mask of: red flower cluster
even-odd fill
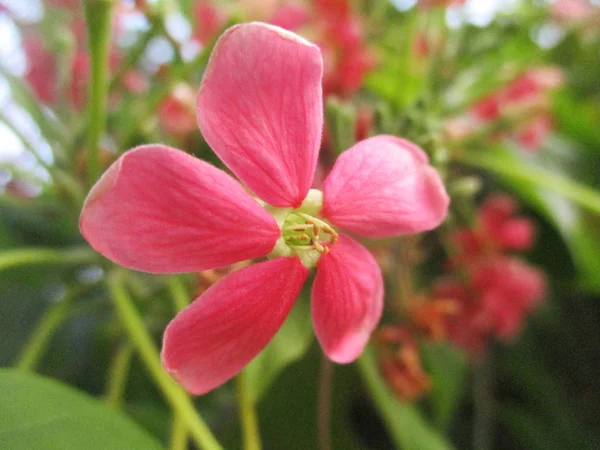
[[[446,133],[452,139],[461,140],[468,137],[483,126],[492,124],[502,119],[511,127],[510,132],[501,134],[497,137],[508,137],[514,139],[523,147],[531,151],[538,151],[552,129],[552,121],[549,105],[549,93],[563,83],[563,73],[558,69],[547,66],[530,69],[499,90],[490,94],[476,102],[471,108],[468,114],[450,119],[446,123]]]
[[[317,42],[321,49],[325,60],[323,84],[324,95],[333,94],[344,96],[351,94],[360,88],[366,74],[375,67],[376,61],[372,52],[366,47],[363,26],[360,16],[354,13],[348,0],[315,0],[313,17],[318,34]]]
[[[25,79],[38,100],[50,106],[56,105],[62,93],[62,89],[60,85],[58,51],[45,45],[43,37],[33,34],[25,35],[23,47],[27,58],[27,67]],[[70,33],[77,45],[73,56],[70,61],[70,67],[64,91],[67,95],[68,105],[78,110],[83,109],[88,95],[88,85],[90,73],[90,59],[86,43],[87,35],[85,23],[80,6],[80,2],[71,0],[54,0],[48,3],[55,8],[68,9],[72,14],[69,29],[65,28],[65,33]],[[133,92],[140,92],[145,90],[147,81],[140,71],[130,70],[125,75],[123,81],[123,87]],[[112,71],[119,65],[121,57],[118,47],[112,47],[110,57],[110,67]],[[113,33],[118,34],[120,29],[118,20],[114,20]],[[122,6],[118,10],[118,14],[128,13],[126,7]]]
[[[466,228],[458,230],[452,237],[458,254],[451,260],[453,275],[438,282],[433,293],[434,298],[455,300],[459,306],[458,313],[448,317],[448,335],[453,342],[475,353],[482,351],[488,339],[494,337],[506,340],[513,338],[519,331],[525,318],[542,300],[545,290],[545,280],[541,272],[516,257],[508,255],[508,251],[529,249],[533,243],[534,228],[529,220],[516,216],[516,203],[507,196],[494,196],[484,203],[479,212],[477,225],[474,229]]]
[[[478,102],[472,108],[472,113],[477,123],[482,124],[505,118],[516,118],[523,122],[516,129],[512,135],[524,148],[534,151],[539,149],[544,140],[552,130],[552,122],[549,110],[549,100],[548,95],[549,91],[561,85],[563,81],[563,75],[560,70],[548,67],[541,67],[529,70],[515,79],[502,89],[489,95]]]
[[[277,5],[272,2],[266,2],[259,8],[252,2],[241,2],[242,14],[246,20],[262,20],[308,37],[320,47],[324,60],[323,95],[335,94],[342,97],[348,96],[360,88],[365,76],[375,65],[375,56],[366,46],[362,19],[353,9],[349,0],[313,0],[305,2],[287,2]],[[225,7],[211,0],[203,0],[197,3],[195,14],[195,38],[203,44],[209,43],[225,25],[230,12]]]

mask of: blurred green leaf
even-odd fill
[[[251,398],[256,402],[260,399],[280,373],[289,365],[303,357],[309,349],[313,335],[311,323],[310,304],[306,296],[300,296],[284,324],[275,337],[268,345],[246,368],[247,383]]]
[[[110,410],[107,406],[86,395],[56,381],[35,375],[3,368],[0,372],[0,395],[3,400],[3,406],[0,412],[0,447],[5,450],[27,450],[110,449],[160,449],[161,445],[136,424],[118,412]]]
[[[451,444],[428,424],[417,408],[412,404],[399,402],[388,388],[385,382],[379,373],[374,355],[368,347],[358,361],[358,366],[363,379],[388,428],[391,435],[398,448],[405,450],[437,450],[452,449]]]
[[[424,361],[426,367],[433,380],[433,384],[431,394],[433,402],[433,406],[436,422],[441,429],[445,430],[449,427],[450,423],[464,392],[466,375],[468,367],[466,355],[455,347],[446,342],[440,343],[433,343],[426,342],[421,347],[421,355]]]
[[[531,188],[540,188],[552,191],[559,194],[593,213],[600,214],[600,192],[590,187],[568,178],[562,173],[528,163],[524,158],[520,158],[517,153],[504,148],[497,147],[489,150],[469,153],[461,156],[460,161],[470,165],[484,169],[514,184],[518,184]]]

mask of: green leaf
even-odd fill
[[[503,148],[496,148],[463,155],[460,159],[464,163],[484,169],[514,183],[519,183],[552,191],[559,194],[593,213],[600,214],[600,192],[592,188],[568,178],[559,172],[551,171],[536,165],[529,164],[524,160],[519,158],[515,153]]]
[[[75,390],[68,386],[53,380],[11,369],[0,369],[0,395],[3,405],[0,411],[0,447],[4,450],[27,450],[112,449],[160,449],[161,445],[138,425],[125,416],[81,392]]]
[[[415,405],[397,401],[378,371],[374,355],[368,347],[358,361],[359,370],[364,381],[396,445],[404,450],[443,450],[452,448],[451,444],[430,426]]]
[[[442,430],[446,430],[449,426],[463,393],[465,389],[465,382],[467,370],[467,359],[465,354],[447,342],[437,343],[432,343],[426,342],[421,347],[421,354],[425,365],[433,380],[432,393],[433,407],[436,421],[438,425]]]
[[[268,345],[246,368],[247,384],[252,400],[257,402],[268,389],[280,373],[289,365],[303,357],[308,350],[312,341],[312,332],[310,311],[308,299],[304,296],[300,296],[284,324],[275,337]]]

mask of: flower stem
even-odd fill
[[[69,313],[69,309],[73,296],[67,295],[63,300],[50,306],[45,313],[37,327],[24,348],[16,364],[17,368],[23,370],[35,370],[40,358],[44,351],[47,344],[55,331],[63,322]]]
[[[246,387],[246,375],[243,370],[236,378],[236,387],[238,406],[242,424],[243,440],[244,444],[243,448],[246,450],[261,450],[261,444],[254,402],[251,398]]]
[[[125,385],[131,362],[131,358],[133,354],[133,347],[130,342],[126,341],[119,348],[112,361],[109,371],[106,393],[106,400],[109,405],[116,409],[120,409]]]
[[[493,405],[493,378],[492,355],[490,349],[490,353],[482,355],[479,360],[474,361],[473,366],[473,387],[474,409],[473,442],[473,448],[480,450],[488,450],[492,447],[493,425],[494,416]]]
[[[10,250],[0,253],[0,270],[3,270],[29,264],[56,264],[73,265],[85,263],[93,263],[98,257],[96,253],[87,248],[74,248],[66,250],[60,250],[48,248],[34,248],[29,248]]]
[[[187,450],[188,432],[187,427],[180,413],[177,412],[174,414],[171,431],[171,435],[170,450]]]
[[[111,16],[114,0],[85,0],[85,14],[88,31],[89,50],[90,56],[90,90],[88,108],[89,119],[88,131],[87,179],[90,186],[98,179],[101,170],[100,163],[100,142],[106,126],[107,106],[107,100],[109,84],[109,64]]]
[[[223,449],[199,415],[189,397],[170,377],[162,368],[159,353],[150,335],[143,322],[117,273],[111,273],[108,278],[108,287],[118,314],[133,345],[137,350],[155,382],[174,411],[182,417],[195,443],[203,450]]]
[[[169,279],[168,284],[172,299],[174,308],[177,313],[181,311],[189,305],[190,299],[188,293],[184,284],[181,279],[177,276],[171,276]]]
[[[174,413],[171,431],[171,439],[170,450],[186,450],[189,435],[187,427],[180,413],[176,412]],[[171,276],[169,279],[168,284],[175,312],[178,313],[184,309],[189,303],[189,297],[185,286],[180,277],[176,276]]]
[[[319,445],[321,450],[330,450],[331,448],[330,426],[332,386],[333,370],[333,363],[323,354],[321,358],[321,368],[319,390],[317,418],[318,418],[318,437]]]
[[[73,307],[73,302],[83,293],[96,284],[87,284],[89,285],[73,287],[69,289],[62,299],[52,304],[45,312],[21,353],[15,365],[18,369],[31,371],[35,369],[49,342],[55,331],[67,320],[71,317],[81,312],[82,308]]]

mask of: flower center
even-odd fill
[[[276,220],[281,229],[281,236],[268,257],[272,258],[283,256],[298,256],[306,267],[311,268],[315,267],[321,256],[329,252],[330,247],[335,244],[338,238],[338,233],[327,222],[317,217],[322,207],[322,191],[311,189],[299,209],[266,207]]]
[[[329,246],[335,244],[338,238],[337,232],[327,223],[317,218],[303,212],[295,211],[288,215],[285,220],[282,230],[282,235],[287,246],[297,252],[315,250],[321,254],[329,252]]]

